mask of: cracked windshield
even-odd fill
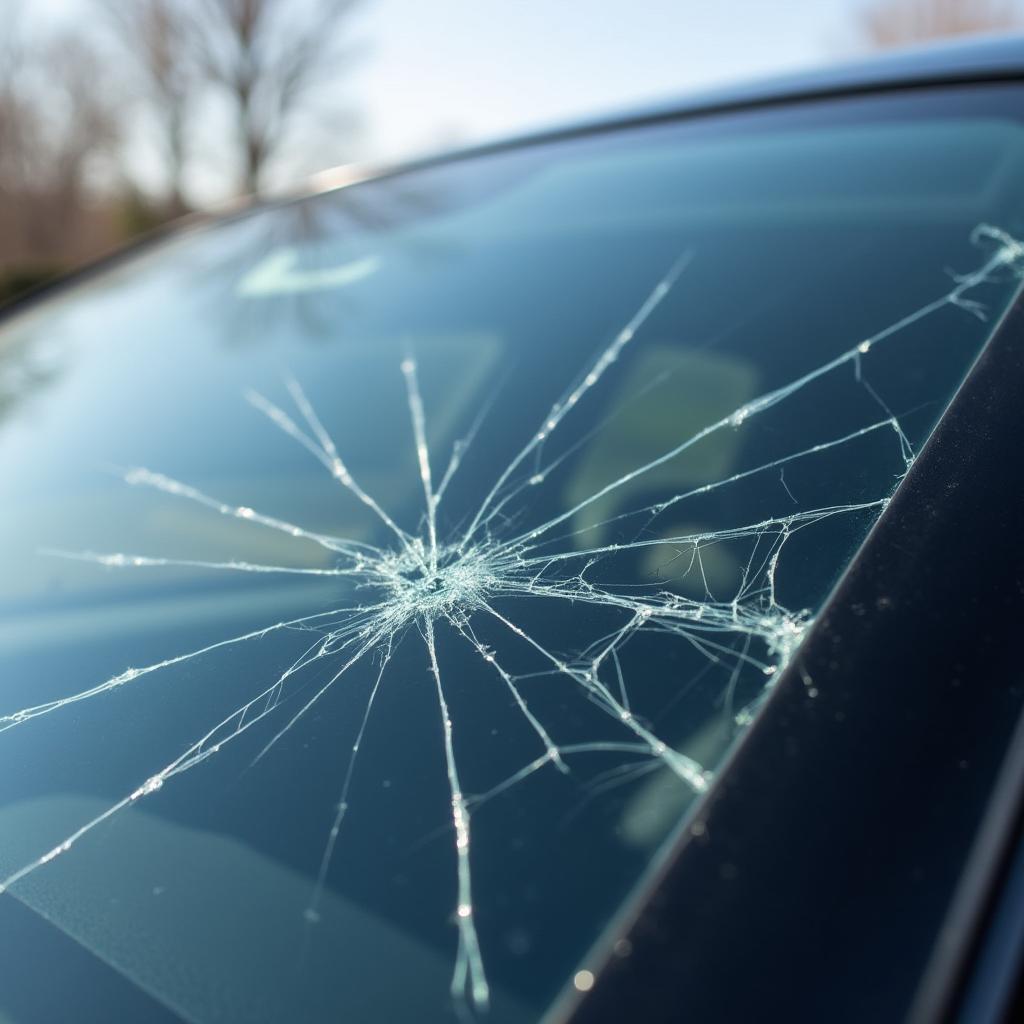
[[[798,670],[800,643],[1021,284],[1024,251],[1024,140],[1019,92],[995,87],[821,103],[583,134],[416,168],[182,232],[7,319],[0,333],[0,612],[0,935],[25,961],[0,995],[0,1020],[35,1020],[52,963],[62,960],[106,995],[110,1019],[139,1019],[139,1001],[183,1021],[539,1020],[614,944],[616,918],[643,896],[649,877],[788,666]],[[804,678],[809,701],[829,681]]]

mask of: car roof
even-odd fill
[[[645,123],[708,113],[823,97],[934,85],[1024,79],[1024,33],[1010,33],[950,42],[929,43],[865,58],[798,72],[747,80],[725,86],[694,91],[654,102],[621,108],[567,122],[553,123],[521,133],[502,136],[450,150],[394,161],[348,164],[318,172],[302,191],[289,193],[293,199],[364,181],[492,152]]]
[[[781,101],[817,95],[957,82],[1024,77],[1024,33],[973,37],[967,40],[923,44],[861,59],[793,73],[749,80],[723,87],[699,91],[670,100],[633,109],[632,117],[640,119],[722,107]]]

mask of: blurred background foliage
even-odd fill
[[[360,112],[347,87],[346,77],[376,44],[354,31],[353,15],[384,0],[80,0],[72,20],[52,17],[55,1],[0,0],[0,303],[204,205],[189,187],[189,168],[200,162],[217,168],[223,181],[220,197],[260,195],[283,155],[306,172],[359,150]],[[844,0],[843,42],[820,40],[821,59],[947,37],[1024,29],[1024,0]],[[544,75],[544,68],[522,66],[518,54],[509,51],[506,66],[493,69],[495,75]],[[435,144],[452,143],[465,135],[439,112]],[[151,155],[147,174],[139,174],[131,155],[139,150],[144,136]],[[462,25],[465,52],[473,51],[473,24]],[[424,44],[423,61],[442,60]],[[735,40],[722,39],[722,52],[735,48]],[[680,67],[679,92],[690,83]],[[588,30],[588,18],[580,17],[580,31]],[[466,91],[475,86],[467,69]],[[407,29],[416,36],[415,16]]]
[[[4,24],[0,38],[0,301],[192,210],[183,185],[184,168],[199,146],[209,145],[197,128],[211,102],[218,102],[226,115],[216,157],[231,169],[237,195],[258,195],[268,163],[303,124],[310,91],[328,79],[337,79],[347,60],[340,28],[358,0],[90,0],[87,27],[52,26],[26,2],[0,0]],[[140,126],[156,141],[163,185],[157,192],[135,181],[123,157]]]

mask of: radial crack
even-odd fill
[[[331,564],[313,568],[229,558],[193,559],[146,554],[49,551],[109,568],[151,572],[179,566],[212,573],[291,574],[338,579],[353,596],[339,607],[272,624],[121,673],[74,694],[37,703],[0,717],[0,732],[114,692],[142,678],[284,630],[312,631],[314,638],[283,672],[252,685],[257,694],[204,728],[181,753],[61,841],[0,881],[1,892],[65,853],[120,811],[158,792],[174,777],[198,766],[263,723],[256,760],[265,757],[333,687],[371,678],[351,747],[346,749],[339,794],[304,914],[309,922],[317,920],[348,809],[358,760],[378,698],[403,638],[422,642],[441,721],[450,826],[453,832],[455,957],[450,991],[457,1002],[483,1011],[491,998],[476,910],[482,898],[473,888],[472,813],[552,766],[567,774],[574,758],[618,756],[622,761],[599,775],[598,786],[662,769],[694,795],[706,792],[713,775],[686,744],[669,742],[643,713],[643,700],[629,690],[624,651],[645,636],[687,644],[706,664],[693,678],[659,683],[673,701],[709,669],[723,678],[716,702],[733,731],[751,720],[814,621],[808,612],[779,604],[777,582],[781,556],[794,535],[838,517],[860,517],[869,523],[886,509],[894,487],[913,463],[914,451],[901,422],[863,372],[873,353],[944,308],[982,315],[974,288],[1024,273],[1024,244],[992,226],[980,225],[972,240],[993,250],[975,271],[956,278],[949,291],[817,366],[681,436],[584,495],[556,503],[557,512],[540,523],[529,519],[535,497],[600,428],[584,428],[545,463],[545,447],[604,380],[677,285],[694,256],[687,251],[665,273],[606,346],[593,356],[503,468],[496,470],[485,493],[456,519],[444,502],[482,425],[486,406],[459,441],[435,487],[418,356],[410,348],[396,369],[402,376],[422,503],[415,519],[390,512],[356,480],[299,382],[286,381],[295,416],[253,391],[246,397],[274,426],[316,459],[341,487],[340,497],[370,510],[385,541],[378,545],[320,532],[211,496],[191,485],[141,467],[122,474],[125,482],[199,505],[209,512],[317,544]],[[714,477],[653,502],[639,500],[613,515],[595,515],[610,494],[625,502],[635,484],[713,435],[735,430],[846,368],[875,411],[872,422]],[[452,639],[453,656],[470,657],[480,686],[495,686],[511,698],[512,713],[529,727],[534,750],[523,750],[519,768],[500,780],[480,780],[475,798],[465,792],[458,740],[473,728],[458,719],[459,695],[443,676],[438,651],[438,626]],[[873,442],[892,448],[896,482],[855,502],[800,503],[802,490],[785,471]],[[767,476],[781,509],[711,528],[674,525],[659,536],[651,530],[657,521],[714,492],[732,493],[760,474]],[[556,688],[602,711],[612,737],[562,744],[524,682]],[[526,624],[533,608],[565,610],[573,621],[599,622],[585,642],[564,641],[567,652]],[[625,582],[602,570],[624,555],[659,559],[659,570]],[[726,586],[712,572],[717,548],[735,551],[735,580]],[[661,570],[694,583],[693,589],[674,589]],[[578,527],[580,513],[590,509],[597,520]]]

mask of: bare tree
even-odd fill
[[[1009,30],[1024,26],[1024,12],[1020,3],[1010,0],[877,0],[863,10],[860,17],[861,34],[869,45],[876,48],[889,48],[927,40]]]
[[[46,99],[54,114],[48,120],[47,158],[51,172],[44,177],[55,222],[64,223],[81,207],[89,170],[96,161],[113,153],[120,139],[121,130],[119,104],[113,95],[104,88],[105,72],[96,51],[78,36],[68,34],[55,39],[47,46],[44,67],[51,69],[55,93]]]
[[[226,92],[232,103],[242,165],[242,187],[251,194],[259,191],[267,161],[277,151],[313,86],[338,71],[343,62],[336,46],[340,25],[359,0],[199,0],[197,28],[194,37],[201,52],[202,66],[209,81]]]
[[[183,188],[188,126],[197,92],[199,73],[194,35],[197,30],[193,9],[185,0],[103,0],[103,7],[109,21],[145,85],[153,114],[159,124],[165,149],[167,182],[166,213],[175,216],[186,211]]]
[[[32,118],[19,85],[25,62],[17,18],[19,11],[8,4],[0,2],[0,14],[5,22],[5,31],[0,37],[0,202],[5,207],[11,206],[26,177],[25,170],[27,151],[30,145],[29,130]]]
[[[66,34],[30,48],[8,41],[0,58],[0,221],[4,234],[4,259],[57,263],[72,255],[91,176],[98,162],[111,157],[120,135],[119,105],[103,87],[104,77],[98,56],[83,39]]]

